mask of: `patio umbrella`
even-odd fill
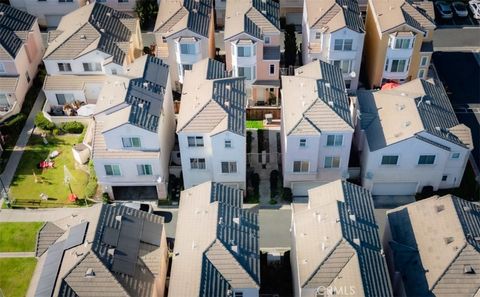
[[[385,83],[381,88],[381,90],[386,90],[393,89],[399,86],[401,84],[399,84],[395,82],[387,82],[389,83]]]
[[[72,193],[68,195],[68,200],[71,202],[75,202],[77,199],[78,198],[77,195],[76,195]]]
[[[77,111],[77,115],[82,116],[89,116],[93,115],[93,114],[95,110],[95,104],[88,104],[80,107]]]

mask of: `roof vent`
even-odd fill
[[[193,13],[197,13],[199,11],[195,8],[193,9],[192,10]]]
[[[115,248],[109,248],[107,252],[108,254],[109,255],[113,257],[115,252]]]
[[[103,33],[105,33],[105,30],[106,29],[102,28],[99,30]]]
[[[403,92],[399,95],[406,97],[404,96],[407,96],[407,94]]]
[[[431,100],[427,100],[424,102],[428,105],[431,105],[432,104]]]
[[[95,273],[92,268],[88,268],[86,272],[85,273],[85,278],[93,278],[95,277]]]
[[[445,237],[444,240],[445,244],[447,244],[447,245],[453,242],[454,241],[454,237]]]
[[[80,37],[81,40],[86,40],[86,38],[87,40],[86,35],[82,34]]]
[[[466,265],[464,265],[464,274],[476,274],[475,270],[473,269],[472,265],[468,264]]]
[[[471,211],[471,207],[469,206],[463,206],[463,210],[469,212],[467,211]]]
[[[111,17],[111,14],[112,13],[108,12],[105,14],[109,17]]]
[[[308,262],[308,260],[307,259],[303,259],[302,263],[305,264],[309,263]]]
[[[361,242],[359,238],[354,238],[353,241],[357,246],[360,246],[361,244]]]
[[[411,124],[411,122],[409,121],[407,121],[403,123],[403,127],[406,128],[410,126]]]
[[[196,248],[197,246],[195,242],[196,241],[192,241],[192,250]]]
[[[236,245],[232,245],[231,250],[237,254],[238,254],[238,246]]]
[[[329,99],[328,104],[330,107],[334,107],[334,102],[330,100]]]
[[[140,108],[144,108],[144,104],[143,103],[139,103],[138,106]]]
[[[143,82],[143,87],[148,88],[149,87],[149,83],[147,82]]]
[[[397,110],[401,111],[401,110],[405,109],[405,105],[403,104],[396,104]]]
[[[329,88],[331,87],[331,84],[328,82],[326,82],[325,85],[328,89]]]
[[[355,214],[350,214],[349,216],[350,220],[355,221],[356,221],[356,217]]]
[[[234,219],[233,217],[233,222],[239,225],[240,223],[240,218],[239,217],[235,217]]]
[[[441,211],[445,210],[445,206],[442,204],[443,205],[439,205],[435,206],[435,209],[437,213],[441,212]]]
[[[438,126],[437,126],[434,128],[438,131],[442,131],[442,128]]]
[[[119,221],[120,223],[122,220],[122,216],[121,215],[117,215],[115,218],[115,220]]]
[[[228,90],[231,90],[231,85],[230,84],[226,84],[225,88]]]
[[[344,4],[341,6],[345,9],[348,9],[348,5]]]
[[[267,13],[266,10],[261,10],[262,15],[263,14],[266,14]]]
[[[4,12],[2,11],[0,11],[0,17],[3,16],[4,16]]]
[[[327,247],[325,243],[323,241],[322,243],[322,251],[325,251]]]
[[[261,3],[266,3],[266,0],[260,0],[263,2]]]

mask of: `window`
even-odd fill
[[[383,70],[388,71],[389,64],[389,60],[387,57],[385,65],[385,69]]]
[[[63,2],[73,2],[73,0],[59,0],[58,2],[62,3]]]
[[[221,167],[222,173],[236,173],[237,171],[237,163],[235,162],[221,162]]]
[[[188,146],[191,147],[203,147],[204,145],[203,136],[188,136],[187,138],[188,142]]]
[[[111,74],[113,75],[117,75],[117,69],[111,69]]]
[[[196,54],[196,48],[195,44],[180,44],[180,53],[183,54]]]
[[[315,39],[321,39],[322,33],[320,32],[316,32],[315,35]]]
[[[382,159],[381,164],[384,165],[397,165],[398,161],[398,156],[392,155],[384,155],[386,156],[382,156]]]
[[[225,140],[225,148],[231,148],[232,146],[232,141],[230,140]]]
[[[306,139],[300,139],[299,144],[300,147],[306,147]]]
[[[251,57],[252,55],[252,47],[250,46],[238,46],[238,51],[237,49],[238,55],[238,57]]]
[[[243,297],[243,292],[235,292],[234,295],[234,297]]]
[[[76,99],[75,98],[73,94],[56,94],[56,98],[58,103],[58,105],[64,105],[68,103],[72,102]]]
[[[351,72],[352,60],[334,60],[332,64],[342,69],[342,73],[346,74]]]
[[[121,174],[120,170],[120,166],[118,164],[114,164],[112,165],[104,165],[105,171],[107,176],[120,176]]]
[[[343,51],[352,51],[353,39],[335,39],[334,44],[334,50]]]
[[[448,177],[448,175],[443,175],[442,177],[442,181],[447,181]]]
[[[29,82],[30,84],[31,79],[29,74],[28,71],[25,73],[25,76],[28,84]]]
[[[246,80],[254,80],[255,78],[255,66],[253,67],[238,67],[238,76],[241,77],[245,77]]]
[[[424,78],[425,70],[424,69],[420,69],[418,73],[418,78]]]
[[[0,73],[5,73],[6,71],[3,63],[0,63]]]
[[[390,72],[404,72],[408,70],[408,67],[407,60],[392,60]]]
[[[394,48],[397,49],[410,49],[411,39],[400,38],[396,38],[395,40],[395,44]],[[413,42],[412,43],[413,45]]]
[[[264,36],[264,43],[266,44],[270,44],[271,40],[270,36]]]
[[[324,168],[339,168],[340,162],[340,157],[338,156],[327,156],[326,158],[325,156],[325,161]]]
[[[69,63],[58,63],[58,68],[60,72],[70,72],[72,71],[71,64]]]
[[[454,159],[459,159],[460,155],[461,154],[457,152],[453,152],[455,153],[452,153],[451,158]]]
[[[138,164],[137,167],[137,171],[139,176],[145,176],[152,175],[152,166],[149,164]]]
[[[7,96],[6,94],[0,94],[0,108],[3,110],[7,109],[7,111],[10,105],[8,101]]]
[[[423,56],[421,57],[421,61],[420,65],[422,66],[426,66],[428,61],[428,57],[426,56]]]
[[[345,83],[346,89],[350,89],[351,87],[351,80],[345,80]]]
[[[85,72],[100,71],[102,71],[102,68],[100,63],[83,63],[83,67]]]
[[[343,142],[343,135],[328,135],[327,138],[327,146],[342,146]]]
[[[197,169],[204,170],[206,167],[205,163],[205,159],[203,158],[192,158],[191,157],[190,162],[191,169]]]
[[[134,147],[132,148],[137,148],[141,147],[141,142],[139,137],[122,137],[122,141],[124,149],[125,148],[129,148]]]
[[[308,172],[309,170],[309,162],[307,161],[294,161],[293,164],[293,172]]]
[[[129,0],[118,0],[118,3],[128,3]]]
[[[270,75],[274,75],[275,73],[275,66],[274,64],[270,64],[269,67],[269,73]]]
[[[418,162],[419,165],[430,165],[434,164],[435,159],[435,155],[420,155]]]

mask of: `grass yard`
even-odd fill
[[[35,251],[36,238],[38,230],[40,229],[43,224],[42,222],[0,222],[0,252],[31,252]]]
[[[247,120],[246,123],[246,128],[249,129],[262,129],[264,128],[263,121],[261,120]]]
[[[64,183],[65,173],[64,167],[65,165],[72,177],[70,182],[72,190],[79,198],[83,198],[85,194],[85,190],[88,180],[88,174],[84,171],[80,169],[75,169],[75,163],[72,152],[72,146],[78,142],[78,135],[69,134],[58,136],[47,136],[48,144],[44,144],[40,136],[34,134],[31,137],[20,162],[13,180],[10,190],[11,199],[17,201],[12,206],[62,207],[68,205],[75,205],[67,200],[70,193],[68,186]],[[38,169],[37,164],[47,158],[50,153],[56,149],[61,154],[54,159],[54,168],[42,169]],[[49,196],[48,202],[41,200],[40,196],[41,192]]]
[[[4,296],[11,297],[22,297],[26,296],[30,281],[32,277],[37,262],[36,258],[0,258],[0,289]]]

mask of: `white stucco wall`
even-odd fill
[[[92,75],[99,74],[112,74],[111,69],[116,69],[118,74],[122,74],[124,71],[122,65],[118,65],[113,63],[104,64],[109,55],[97,50],[73,60],[54,60],[47,57],[44,61],[45,66],[46,70],[49,75],[68,74]],[[102,71],[84,71],[83,63],[100,63],[102,66]],[[70,63],[72,70],[71,72],[60,72],[58,67],[58,63]]]

